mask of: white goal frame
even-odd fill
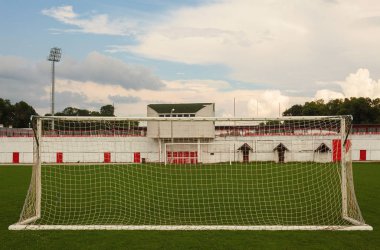
[[[266,118],[226,118],[204,117],[171,118],[155,117],[132,118],[118,117],[35,117],[36,121],[36,128],[34,148],[34,156],[35,162],[34,167],[35,171],[32,179],[35,183],[35,216],[29,218],[9,226],[9,230],[267,230],[271,231],[280,230],[340,230],[344,231],[361,230],[374,230],[371,226],[349,217],[347,210],[348,203],[347,192],[347,175],[346,164],[348,160],[345,153],[346,147],[345,143],[347,130],[345,132],[345,117],[339,116],[311,116],[309,117],[296,117]],[[256,122],[279,120],[277,121],[306,120],[318,120],[325,119],[340,120],[341,124],[341,147],[342,151],[341,170],[342,213],[342,218],[353,225],[312,225],[300,226],[294,225],[226,225],[36,225],[30,224],[41,218],[41,149],[42,127],[42,120],[49,120],[55,122],[55,120],[96,121],[110,120],[115,121],[177,121],[224,121],[233,122],[258,121]],[[166,151],[167,145],[183,144],[200,145],[217,145],[222,143],[164,143],[164,152],[165,166],[167,156]],[[232,160],[231,157],[231,144],[230,147],[230,165]]]

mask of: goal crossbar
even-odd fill
[[[245,117],[120,117],[82,116],[33,116],[32,119],[51,120],[60,120],[83,121],[215,121],[234,122],[245,121],[249,122],[256,121],[302,121],[325,120],[341,120],[352,116],[287,116],[275,118]]]

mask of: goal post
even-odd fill
[[[34,117],[32,121],[34,134],[34,161],[30,185],[18,222],[9,226],[9,230],[372,230],[371,226],[365,223],[356,198],[351,157],[351,139],[349,135],[352,121],[351,116],[327,116],[321,117],[241,118],[189,117],[166,118],[162,117],[125,118],[121,117]]]

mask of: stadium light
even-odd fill
[[[59,62],[61,58],[61,49],[57,47],[53,47],[52,49],[51,47],[50,53],[47,60],[52,62],[52,81],[51,100],[51,116],[54,116],[55,110],[54,112],[55,98],[55,62]],[[54,120],[52,123],[52,130],[54,130]]]
[[[171,121],[171,142],[173,143],[174,142],[173,137],[173,121]],[[172,117],[172,113],[176,110],[173,108],[172,108],[170,113],[170,117]]]
[[[53,47],[52,49],[51,47],[50,53],[47,60],[52,62],[52,83],[51,100],[51,115],[54,116],[55,95],[55,62],[59,62],[61,58],[61,49],[57,47]]]

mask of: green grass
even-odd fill
[[[380,201],[379,197],[380,179],[380,163],[359,164],[355,162],[354,169],[355,189],[365,221],[374,227],[374,232],[345,232],[331,231],[311,232],[289,231],[280,232],[258,231],[176,231],[172,232],[150,231],[8,231],[7,227],[17,221],[25,198],[30,178],[31,168],[24,166],[0,166],[0,206],[1,210],[0,225],[0,247],[6,249],[70,249],[74,248],[89,249],[99,249],[103,248],[112,249],[140,248],[165,249],[239,249],[261,248],[300,249],[380,249],[380,234],[378,229],[380,225]],[[122,188],[129,189],[124,198],[132,198],[146,194],[145,199],[137,202],[145,213],[155,213],[161,204],[153,206],[153,194],[144,191],[159,187],[156,194],[161,194],[163,190],[171,190],[175,188],[182,191],[189,187],[211,185],[211,190],[231,190],[240,191],[247,188],[246,194],[258,188],[241,180],[242,176],[249,178],[256,178],[240,168],[234,171],[245,174],[221,183],[211,177],[216,174],[220,176],[227,170],[220,166],[216,170],[214,165],[201,169],[166,169],[170,175],[183,176],[186,170],[186,181],[178,182],[165,181],[165,186],[157,185],[157,180],[162,179],[165,173],[155,179],[143,182],[144,171],[151,173],[158,173],[156,169],[151,169],[151,165],[138,169],[125,169],[121,166],[115,165],[117,171],[107,172],[114,178],[134,178],[135,182],[124,183]],[[121,188],[110,183],[108,187],[112,187],[111,191],[101,188],[92,192],[83,185],[78,190],[78,184],[73,181],[68,181],[57,183],[51,183],[51,197],[45,195],[42,199],[49,199],[59,205],[84,195],[77,192],[81,189],[100,201],[107,201],[106,197],[112,197],[112,193]],[[283,174],[293,174],[298,171],[295,166],[275,171],[262,170],[261,177],[269,176],[274,183],[284,183],[272,191],[271,197],[283,197],[284,193],[283,187],[288,185]],[[169,209],[182,219],[187,217],[181,214],[196,209],[202,212],[201,207],[190,203],[190,197],[195,197],[193,192],[181,192],[182,203]],[[203,193],[203,200],[219,202],[226,198],[215,193]],[[265,202],[263,194],[257,193],[257,195],[250,197],[258,207],[263,207],[265,212],[269,207],[264,207]],[[221,207],[215,206],[214,210],[219,212],[223,216],[233,211],[235,207]],[[313,180],[306,181],[304,176],[301,172],[299,180],[303,180],[296,185],[287,186],[298,189]],[[53,188],[64,184],[66,189],[72,187],[71,191],[58,195],[58,190]],[[53,166],[43,170],[48,172],[45,176],[59,176]],[[147,221],[152,222],[171,224],[169,214],[161,221]],[[211,173],[200,182],[196,177],[202,172]],[[281,211],[285,211],[288,204],[286,200],[278,205]],[[143,212],[133,220],[137,224],[143,222]],[[93,177],[100,181],[101,170],[96,170]],[[311,190],[309,197],[316,190],[314,186],[309,186],[305,191]],[[255,211],[248,211],[246,218],[251,218]],[[327,183],[334,186],[336,182],[332,179]],[[119,221],[121,217],[114,217],[112,222]],[[81,208],[77,208],[72,212],[81,212]],[[264,185],[257,179],[257,185]],[[209,224],[216,223],[211,218]],[[223,217],[227,219],[222,223],[228,223],[227,216]],[[235,201],[245,202],[243,198]],[[318,211],[310,209],[311,214]],[[251,223],[243,218],[242,222]],[[80,172],[76,171],[77,176],[81,176]],[[161,196],[164,200],[170,197]],[[326,167],[325,172],[332,169]],[[330,196],[333,202],[335,196]],[[320,208],[326,206],[321,203]],[[45,220],[49,219],[45,213]]]
[[[231,164],[169,165],[149,164],[99,165],[46,165],[42,167],[42,216],[38,224],[105,225],[262,225],[338,225],[347,224],[341,217],[341,202],[340,183],[337,165],[324,163],[314,164],[286,163],[288,164],[251,163],[253,164]]]

